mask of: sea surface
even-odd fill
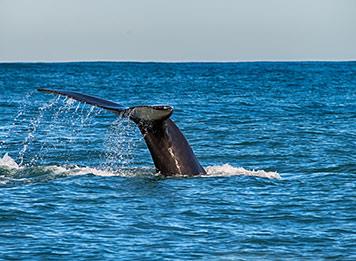
[[[356,62],[300,62],[188,63],[81,62],[77,63],[0,63],[0,260],[324,260],[356,260]],[[107,111],[61,97],[35,91],[40,87],[81,92],[118,102],[124,106],[164,104],[174,106],[172,118],[186,136],[198,158],[207,171],[207,175],[195,177],[176,177],[166,178],[156,174],[151,157],[137,127],[127,119],[121,119]]]

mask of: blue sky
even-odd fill
[[[150,61],[236,61],[265,60],[356,60],[356,0],[248,0],[244,1],[234,0],[108,0],[0,0],[0,61],[66,61],[89,60]]]

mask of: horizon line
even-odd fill
[[[318,59],[314,60],[310,59],[305,59],[297,60],[299,59],[281,60],[266,59],[264,60],[127,60],[93,59],[88,59],[78,60],[74,59],[72,60],[7,60],[1,61],[0,59],[0,64],[11,63],[89,63],[93,62],[102,63],[108,63],[112,62],[123,63],[249,63],[249,62],[253,63],[260,62],[293,62],[356,62],[356,59]]]

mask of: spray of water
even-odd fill
[[[28,167],[40,165],[47,162],[51,162],[52,157],[54,162],[61,160],[61,164],[71,165],[70,159],[76,156],[72,148],[80,146],[90,145],[96,118],[102,111],[101,109],[78,102],[72,99],[56,96],[55,98],[42,105],[31,115],[30,120],[21,118],[26,116],[26,108],[21,107],[16,118],[21,124],[13,124],[13,128],[15,132],[25,132],[20,151],[18,153],[17,161],[19,166],[24,166]],[[135,125],[127,119],[119,118],[108,127],[105,127],[105,134],[100,148],[101,152],[99,156],[101,160],[100,168],[110,171],[118,170],[124,171],[128,169],[133,159],[133,153],[135,141]],[[26,130],[16,130],[16,127],[27,124]],[[100,141],[97,135],[95,138]]]
[[[98,168],[94,167],[79,167],[68,164],[68,158],[72,157],[74,152],[70,149],[79,143],[86,144],[91,142],[90,137],[95,119],[102,111],[101,109],[80,103],[70,99],[57,96],[48,102],[38,107],[28,122],[28,106],[22,106],[16,116],[13,123],[5,136],[5,141],[1,145],[6,145],[7,138],[14,134],[25,132],[24,138],[16,161],[6,153],[0,160],[0,171],[2,166],[17,172],[26,170],[36,169],[43,165],[43,171],[48,171],[57,175],[79,175],[91,173],[95,175],[106,176],[120,175],[121,176],[133,176],[148,172],[141,169],[138,171],[133,171],[131,167],[133,163],[137,141],[137,128],[129,119],[119,118],[111,124],[109,128],[105,127],[106,133],[103,139],[103,146],[100,158],[101,163]],[[234,167],[228,164],[218,166],[210,166],[206,168],[207,172],[207,176],[228,176],[243,175],[273,178],[280,178],[279,174],[275,172],[257,171],[252,171],[241,168]],[[61,163],[60,166],[42,164],[54,153],[55,164]],[[0,173],[4,180],[12,180]],[[22,127],[27,122],[27,129]],[[62,162],[57,162],[59,157]],[[26,99],[30,99],[29,95]]]
[[[11,125],[3,128],[4,130],[4,134],[2,139],[0,139],[0,149],[4,149],[5,151],[9,148],[7,148],[11,136],[14,135],[19,134],[16,131],[18,127],[23,125],[27,119],[27,112],[28,114],[30,104],[29,103],[30,98],[33,94],[33,91],[29,92],[28,92],[18,104],[19,104],[19,108],[13,120]]]
[[[23,146],[18,155],[19,165],[23,165],[24,161],[24,158],[32,142],[34,141],[36,133],[37,130],[40,125],[45,113],[46,112],[52,108],[58,101],[58,97],[57,97],[39,107],[37,114],[30,120],[28,133],[23,142]],[[23,113],[19,114],[22,115]]]
[[[36,154],[31,160],[31,165],[40,163],[46,160],[50,154],[57,153],[52,157],[60,156],[62,163],[69,164],[69,160],[73,155],[73,148],[78,144],[90,144],[90,136],[92,129],[92,125],[95,118],[97,116],[101,113],[101,109],[77,102],[71,99],[61,97],[53,111],[47,111],[46,123],[41,128],[43,134],[40,142],[41,144],[40,148]]]
[[[112,123],[106,134],[104,145],[105,149],[104,157],[104,161],[103,168],[111,171],[119,169],[124,172],[129,169],[130,164],[133,162],[133,158],[135,145],[134,135],[136,128],[132,122],[127,118],[119,118]]]
[[[30,102],[32,93],[29,93],[20,104],[19,110],[14,118],[12,125],[7,129],[3,138],[0,143],[0,148],[5,151],[9,151],[11,145],[21,144],[16,160],[20,165],[33,166],[41,162],[46,157],[47,153],[53,149],[67,147],[72,143],[75,143],[77,139],[80,139],[80,132],[85,129],[101,111],[100,109],[76,102],[73,100],[57,96],[47,102],[36,108]]]

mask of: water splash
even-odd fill
[[[45,172],[52,174],[53,178],[62,176],[85,175],[90,174],[98,176],[115,176],[128,177],[143,176],[143,175],[150,176],[155,175],[154,170],[147,168],[138,168],[132,169],[127,168],[125,172],[121,169],[99,168],[85,166],[67,165],[60,166],[56,165],[44,166],[31,166],[33,167],[25,166],[20,166],[6,153],[0,160],[0,170],[5,168],[6,169],[14,171],[29,171],[30,173],[35,169],[36,171]],[[276,172],[269,172],[262,170],[254,171],[256,170],[247,170],[241,167],[234,167],[228,164],[217,166],[210,166],[206,168],[207,174],[200,177],[210,177],[233,176],[251,176],[264,178],[281,179],[280,175]]]
[[[9,139],[14,133],[17,127],[22,125],[27,118],[27,115],[26,115],[29,110],[29,106],[32,105],[27,101],[29,101],[31,96],[33,95],[34,91],[30,91],[25,94],[25,95],[19,103],[19,108],[13,120],[11,125],[8,128],[4,127],[4,136],[2,140],[0,140],[0,149],[5,149],[5,152],[6,151]]]
[[[5,168],[12,169],[17,170],[15,169],[20,169],[20,167],[13,158],[12,158],[7,154],[9,153],[5,153],[5,155],[1,158],[0,159],[0,168]]]
[[[146,176],[147,177],[154,176],[153,170],[145,168],[137,169],[130,168],[125,171],[119,170],[112,170],[92,167],[71,165],[59,165],[33,166],[27,165],[21,166],[12,158],[6,153],[0,160],[0,186],[31,184],[41,182],[47,182],[51,180],[71,176],[78,176],[91,174],[96,176],[109,177],[113,176],[128,177]]]
[[[30,120],[28,133],[23,143],[23,147],[19,154],[18,158],[21,166],[22,164],[23,166],[26,158],[26,165],[33,166],[46,159],[47,155],[52,151],[58,151],[63,157],[68,159],[63,163],[67,163],[69,157],[62,155],[71,152],[70,146],[77,141],[83,141],[85,136],[81,135],[92,122],[95,117],[102,112],[100,109],[80,103],[69,98],[64,98],[56,95],[56,98],[43,105],[39,108],[38,113]],[[30,151],[29,147],[32,145],[34,146]],[[36,140],[36,144],[32,143]]]
[[[35,134],[37,130],[40,125],[46,111],[50,110],[57,103],[59,99],[60,98],[56,97],[39,107],[37,114],[30,120],[29,129],[28,133],[23,142],[23,146],[18,155],[19,163],[20,166],[23,165],[25,155],[29,147],[34,140],[35,138]]]
[[[47,158],[47,154],[54,148],[61,147],[62,151],[66,151],[70,153],[70,145],[79,140],[83,140],[80,134],[92,121],[101,111],[100,109],[80,103],[68,98],[56,96],[47,102],[38,106],[34,106],[32,97],[34,93],[33,91],[27,93],[21,102],[19,102],[19,109],[10,126],[5,126],[1,129],[2,135],[0,142],[0,149],[3,151],[11,151],[11,153],[17,155],[16,160],[20,166],[34,166]]]
[[[136,126],[127,118],[120,118],[113,122],[108,130],[105,139],[104,145],[105,149],[104,158],[104,162],[103,167],[108,170],[120,169],[123,171],[128,168],[133,161],[134,157],[135,140],[135,136]]]
[[[222,164],[224,165],[212,166],[208,166],[206,169],[207,174],[203,176],[215,177],[220,176],[238,176],[236,175],[252,176],[256,177],[269,178],[280,179],[281,177],[277,172],[273,172],[261,170],[248,170],[244,168],[240,167],[234,167],[228,164]]]
[[[73,147],[90,145],[91,141],[92,130],[95,126],[94,118],[101,113],[102,109],[78,102],[70,98],[64,98],[60,96],[56,96],[51,100],[28,113],[25,107],[21,106],[13,124],[14,132],[24,135],[16,160],[19,166],[25,166],[29,167],[33,166],[42,165],[51,157],[61,157],[61,164],[71,165],[70,161],[73,157]],[[106,133],[102,144],[98,144],[98,148],[96,152],[103,163],[99,166],[104,169],[110,170],[127,169],[133,160],[136,128],[129,120],[120,118],[111,124],[110,128],[105,127]],[[6,152],[10,148],[5,148]],[[17,143],[21,142],[18,138]]]
[[[104,147],[103,151],[100,156],[102,164],[99,164],[99,168],[86,166],[82,167],[71,165],[69,161],[73,152],[69,147],[73,144],[83,143],[84,146],[90,142],[90,138],[86,138],[83,134],[92,128],[93,122],[96,116],[100,114],[102,110],[95,107],[80,103],[72,99],[57,96],[40,107],[30,121],[27,129],[27,133],[22,144],[22,148],[19,153],[17,162],[7,154],[2,158],[0,158],[0,167],[4,167],[8,169],[15,170],[26,168],[39,168],[60,175],[75,175],[92,174],[100,176],[136,176],[142,173],[147,173],[147,169],[137,169],[133,170],[131,167],[134,160],[134,154],[137,136],[134,134],[137,130],[136,126],[127,118],[120,118],[113,122],[107,130],[103,143]],[[262,170],[247,170],[241,167],[234,167],[228,164],[217,166],[209,166],[206,168],[207,174],[203,177],[231,176],[242,175],[269,178],[281,178],[277,172],[270,172]],[[43,163],[50,153],[55,153],[63,159],[62,166],[47,165]],[[16,127],[16,122],[27,113],[24,108],[18,112],[12,127]],[[32,149],[30,145],[35,145],[40,148],[34,147]],[[149,174],[155,174],[150,169]]]

